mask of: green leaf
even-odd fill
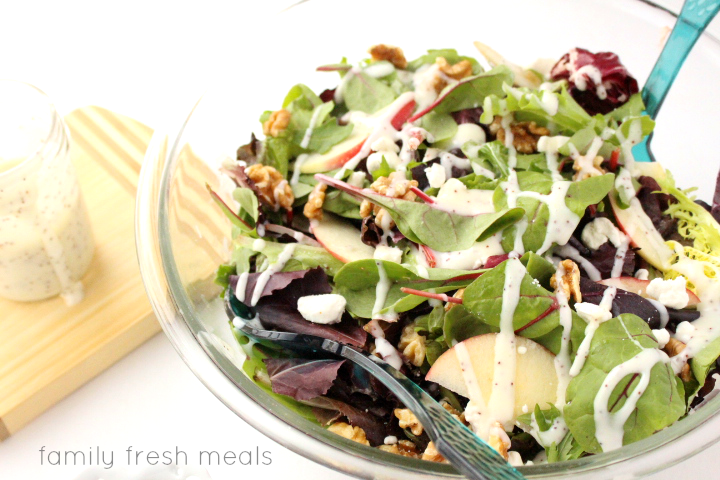
[[[488,237],[514,223],[522,217],[523,213],[522,209],[502,209],[498,212],[468,216],[448,212],[430,204],[393,198],[378,194],[368,189],[359,189],[325,175],[319,174],[315,177],[329,185],[361,198],[369,200],[375,204],[385,208],[395,222],[399,230],[411,241],[423,244],[434,250],[442,252],[464,250],[472,247],[474,243]]]
[[[431,112],[422,118],[422,127],[432,135],[433,143],[440,142],[444,140],[451,139],[456,133],[458,129],[458,125],[450,114],[439,113],[435,112]]]
[[[396,96],[394,90],[383,82],[364,73],[354,73],[350,72],[351,77],[344,80],[343,93],[344,102],[348,109],[352,111],[361,111],[370,114],[374,113],[393,102]]]
[[[286,263],[285,268],[281,271],[294,271],[311,268],[322,267],[328,275],[333,276],[343,267],[343,263],[338,260],[334,257],[324,248],[301,244],[297,244],[290,260]],[[256,239],[243,235],[239,235],[233,239],[235,249],[247,249],[266,256],[270,263],[276,263],[280,255],[286,246],[285,244],[263,240],[256,243]]]
[[[428,299],[400,292],[402,287],[412,288],[417,290],[442,289],[446,291],[453,290],[466,286],[471,282],[473,277],[483,273],[478,271],[473,271],[438,269],[428,268],[429,279],[421,277],[409,269],[397,263],[379,260],[368,259],[348,263],[336,273],[334,280],[337,292],[345,297],[347,304],[347,310],[354,315],[363,318],[371,318],[376,299],[377,287],[380,280],[380,275],[377,263],[381,264],[390,285],[383,307],[385,309],[395,306],[398,312],[408,310]]]
[[[706,346],[690,360],[690,363],[693,374],[699,385],[703,385],[710,370],[714,365],[720,355],[720,338],[717,338]]]
[[[214,281],[214,283],[222,287],[222,291],[220,295],[221,298],[224,297],[225,292],[229,285],[229,277],[236,274],[236,264],[223,264],[218,267]]]
[[[389,165],[383,155],[380,165],[378,169],[373,171],[372,176],[374,181],[378,180],[381,177],[388,177],[394,171]]]
[[[477,316],[470,312],[462,305],[455,305],[445,314],[443,333],[448,348],[452,347],[457,343],[482,334],[498,332],[499,328],[491,326],[484,322]]]
[[[258,209],[258,200],[254,192],[248,188],[236,188],[233,192],[233,198],[239,203],[240,207],[239,216],[248,223],[251,229],[254,229],[257,221],[259,212]]]
[[[436,100],[430,105],[410,118],[410,122],[416,120],[431,112],[437,114],[450,113],[469,108],[482,107],[486,97],[502,95],[504,83],[512,83],[513,75],[508,66],[500,65],[487,72],[465,78],[456,83],[450,84],[441,92]]]
[[[282,107],[291,111],[300,109],[303,110],[312,110],[316,107],[322,105],[322,101],[310,88],[303,84],[297,84],[290,89],[283,102]]]
[[[598,391],[602,388],[608,374],[612,369],[634,357],[646,349],[657,349],[658,345],[647,323],[635,315],[624,314],[601,324],[594,334],[587,359],[580,373],[570,381],[567,391],[567,405],[564,410],[565,419],[570,431],[582,449],[590,453],[600,453],[602,449],[596,437],[594,404]],[[682,382],[675,375],[669,363],[658,362],[651,368],[649,381],[623,428],[624,432],[623,444],[626,445],[645,438],[677,421],[685,412],[685,402]],[[608,406],[610,413],[617,412],[634,393],[639,382],[638,375],[632,374],[622,379],[610,395]]]
[[[554,444],[546,448],[546,451],[548,459],[548,463],[552,463],[572,460],[580,458],[586,453],[577,442],[571,433],[567,433],[558,446]]]
[[[406,68],[409,71],[415,71],[424,65],[434,64],[438,57],[443,57],[449,64],[453,65],[463,60],[468,60],[472,65],[472,73],[477,74],[482,72],[482,68],[475,58],[459,55],[455,49],[431,49],[425,54],[409,62]]]
[[[325,200],[322,206],[323,210],[331,212],[346,218],[357,219],[362,219],[360,212],[360,207],[361,201],[355,197],[339,190],[334,190],[326,194]]]
[[[279,171],[285,177],[287,177],[290,159],[294,158],[299,152],[299,148],[292,143],[290,139],[285,136],[274,137],[269,136],[264,140],[263,157],[262,164],[273,167]]]
[[[508,161],[508,150],[501,142],[497,141],[488,142],[482,145],[472,144],[468,144],[461,149],[468,159],[479,164],[483,167],[494,172],[497,177],[507,177],[509,172]]]
[[[512,112],[516,112],[515,119],[519,121],[534,121],[556,132],[571,135],[586,126],[593,118],[573,99],[564,86],[559,93],[548,90],[537,91],[526,88],[516,88],[504,84],[502,93],[488,96],[484,101],[483,106],[484,110],[480,120],[486,124],[491,123],[496,115],[505,115]],[[557,102],[557,111],[548,108]]]

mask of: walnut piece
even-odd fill
[[[372,59],[376,61],[386,60],[393,64],[397,69],[405,69],[407,66],[407,61],[401,48],[383,44],[379,44],[371,47],[368,51],[371,55]]]
[[[550,135],[550,131],[547,128],[539,126],[533,121],[525,121],[521,122],[514,122],[510,124],[510,129],[513,136],[513,145],[518,153],[528,154],[537,152],[537,144],[540,137]],[[496,135],[497,139],[504,143],[506,136],[505,130],[502,126],[502,117],[496,116],[489,127],[490,132]]]
[[[509,438],[504,430],[503,426],[498,421],[491,427],[488,442],[488,444],[494,449],[506,460],[508,459],[508,450],[511,444]]]
[[[420,458],[420,454],[415,444],[410,441],[406,440],[399,440],[396,444],[390,445],[383,445],[377,448],[386,452],[406,457],[415,458]]]
[[[323,217],[322,207],[325,199],[325,193],[327,189],[327,185],[323,183],[318,183],[313,189],[309,195],[308,200],[304,207],[303,212],[308,219],[314,219],[321,220]]]
[[[398,345],[398,349],[408,360],[413,366],[420,367],[424,363],[426,351],[426,347],[425,344],[426,338],[416,332],[414,323],[411,323],[404,328]]]
[[[667,353],[669,357],[673,357],[681,353],[685,348],[686,344],[674,338],[670,338],[668,342],[663,349]],[[688,382],[692,379],[692,374],[691,370],[690,365],[686,363],[680,373],[680,376],[683,381]]]
[[[558,268],[558,272],[560,275],[560,285],[558,285],[558,275],[553,275],[550,280],[551,285],[556,291],[561,288],[569,300],[573,296],[576,302],[582,302],[582,297],[580,289],[580,272],[576,263],[568,259],[567,260],[563,260]]]
[[[256,164],[244,169],[248,176],[255,184],[260,192],[260,199],[263,203],[272,207],[277,211],[281,207],[290,210],[294,201],[294,196],[291,187],[281,174],[273,167],[260,164]]]
[[[434,443],[431,440],[428,444],[426,449],[421,458],[423,460],[435,462],[440,463],[448,463],[446,459],[439,453],[435,447]]]
[[[464,295],[465,288],[461,288],[454,293],[452,297],[462,299]],[[453,308],[455,304],[451,302],[447,302],[445,306],[445,310],[446,312]]]
[[[438,69],[439,74],[435,77],[433,86],[436,92],[439,93],[448,85],[455,82],[472,75],[472,64],[467,60],[463,60],[451,66],[444,57],[437,57],[435,63]]]
[[[419,186],[417,180],[406,180],[404,172],[392,172],[389,177],[381,177],[371,184],[370,188],[379,194],[394,198],[399,198],[410,201],[415,200],[416,195],[410,188]],[[360,214],[363,218],[373,214],[376,216],[375,223],[383,228],[392,228],[396,225],[391,218],[385,219],[385,215],[389,215],[384,209],[372,203],[367,200],[363,200],[360,207]]]
[[[595,176],[599,176],[606,173],[601,167],[602,162],[605,161],[603,157],[598,155],[591,159],[581,155],[579,155],[574,159],[573,166],[573,170],[576,172],[573,177],[573,181],[580,181]]]
[[[280,133],[286,129],[289,124],[291,116],[290,112],[284,109],[273,111],[268,120],[263,123],[263,132],[265,135],[269,135],[276,138]]]
[[[328,430],[343,437],[351,440],[361,444],[369,446],[369,442],[363,429],[359,427],[350,425],[346,423],[342,422],[337,422],[328,427]]]
[[[394,412],[395,417],[399,420],[399,426],[404,429],[409,428],[414,435],[418,436],[422,434],[424,430],[418,419],[416,417],[409,409],[405,408],[403,409],[395,409]]]

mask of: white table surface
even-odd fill
[[[37,85],[52,97],[63,115],[80,106],[96,104],[133,117],[151,126],[174,125],[216,76],[231,73],[221,60],[246,40],[243,25],[251,25],[259,10],[274,8],[281,2],[268,2],[251,7],[240,2],[152,2],[129,0],[111,5],[99,2],[75,0],[63,2],[0,2],[0,78],[20,79]],[[115,453],[113,473],[120,473],[118,466],[125,465],[124,450],[131,445],[137,450],[173,450],[176,446],[191,455],[201,450],[234,451],[269,451],[272,465],[211,468],[209,472],[215,480],[243,478],[340,480],[350,478],[311,462],[287,450],[251,428],[227,409],[194,377],[161,333],[54,407],[0,445],[0,480],[74,479],[85,468],[40,465],[40,450],[86,450],[97,447]],[[717,478],[720,464],[720,444],[691,459],[650,478],[657,480],[696,478]],[[181,64],[194,66],[179,73],[172,66]]]

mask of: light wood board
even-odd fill
[[[78,174],[84,199],[89,211],[97,250],[88,272],[83,279],[87,297],[76,306],[67,307],[59,297],[38,302],[21,303],[0,299],[0,441],[16,432],[47,409],[107,368],[160,330],[145,293],[138,267],[134,237],[134,219],[135,195],[141,164],[152,133],[151,129],[133,120],[98,107],[84,107],[69,114],[66,119],[72,138],[72,158]]]

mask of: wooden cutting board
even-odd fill
[[[47,409],[107,368],[160,330],[144,291],[137,262],[134,235],[135,194],[141,164],[152,133],[151,129],[131,119],[98,107],[83,107],[65,117],[72,136],[72,158],[77,170],[83,195],[89,210],[97,250],[88,272],[83,279],[87,297],[76,306],[67,307],[59,297],[39,302],[21,303],[0,299],[0,441],[10,436]]]

